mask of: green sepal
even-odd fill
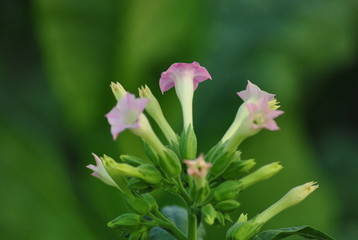
[[[222,151],[221,153],[217,155],[216,159],[215,159],[211,168],[210,169],[209,173],[211,178],[215,178],[221,175],[228,167],[232,161],[234,155],[233,153],[225,152]]]
[[[159,166],[159,157],[158,155],[153,149],[147,142],[143,140],[143,147],[146,155],[155,166]]]
[[[302,226],[298,227],[294,227],[284,228],[272,230],[268,230],[260,233],[253,238],[253,240],[278,240],[283,239],[287,237],[295,235],[303,237],[308,239],[327,240],[334,240],[334,238],[323,232],[313,228],[309,226]]]
[[[171,177],[175,177],[179,176],[182,170],[182,166],[180,161],[178,157],[175,153],[175,152],[168,148],[164,150],[164,152],[165,158],[160,158],[159,163],[159,164],[161,168],[167,175]]]
[[[197,139],[192,125],[189,125],[188,129],[184,131],[183,132],[180,138],[179,146],[179,150],[181,158],[191,160],[196,158],[197,152]]]
[[[209,196],[210,192],[210,188],[208,182],[205,180],[207,179],[191,179],[190,182],[190,188],[189,193],[193,200],[198,204],[199,204],[205,201],[205,199]]]
[[[227,180],[237,179],[241,177],[254,167],[256,163],[254,160],[255,159],[243,160],[239,160],[241,159],[232,161],[228,167],[222,175],[223,178]]]
[[[160,185],[155,186],[141,180],[137,178],[130,178],[128,181],[127,187],[133,191],[135,191],[140,194],[147,193],[153,191],[154,189],[159,187]]]

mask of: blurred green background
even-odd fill
[[[264,131],[244,143],[241,149],[245,158],[256,158],[259,166],[274,161],[281,161],[285,168],[277,176],[248,190],[241,199],[242,207],[237,215],[243,211],[252,217],[280,198],[288,189],[311,180],[320,182],[320,188],[303,203],[281,214],[266,225],[266,229],[308,224],[326,231],[340,240],[355,240],[358,234],[358,160],[357,136],[358,44],[358,2],[354,0],[294,0],[182,1],[160,0],[155,1],[83,0],[1,0],[0,11],[0,160],[0,225],[1,239],[51,240],[64,239],[116,239],[117,233],[105,226],[107,222],[126,210],[116,191],[90,176],[90,171],[84,167],[93,162],[91,152],[116,157],[123,153],[143,155],[140,141],[126,132],[113,143],[104,115],[116,104],[108,85],[112,81],[119,81],[128,91],[135,92],[140,85],[147,84],[158,97],[166,115],[175,130],[181,131],[181,112],[174,90],[161,96],[158,85],[159,75],[173,63],[198,61],[211,73],[213,80],[202,83],[196,92],[194,106],[196,130],[199,140],[199,151],[204,152],[219,140],[231,122],[241,101],[234,93],[245,88],[247,78],[266,91],[276,93],[285,113],[278,121],[282,131],[276,132]],[[157,192],[161,206],[175,202],[181,204],[175,197]],[[224,228],[208,230],[208,240],[223,239]]]

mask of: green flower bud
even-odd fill
[[[111,161],[111,163],[109,166],[112,170],[112,172],[117,171],[118,174],[129,177],[136,177],[142,179],[142,180],[151,184],[157,184],[161,182],[161,174],[158,169],[156,169],[153,165],[147,164],[143,164],[137,167],[134,167],[128,164],[124,163],[118,163],[114,161]]]
[[[197,139],[192,125],[190,124],[188,128],[184,131],[183,132],[180,138],[179,148],[180,152],[181,158],[186,159],[195,159],[197,154]]]
[[[210,170],[210,176],[212,176],[214,178],[219,176],[227,169],[231,162],[234,154],[222,151],[220,155],[214,160],[212,168]]]
[[[242,189],[242,184],[238,181],[229,180],[221,184],[215,189],[214,194],[214,198],[218,201],[228,200],[232,199],[236,199],[238,195]]]
[[[149,101],[145,109],[148,113],[156,122],[160,128],[167,139],[170,144],[171,142],[174,146],[178,146],[178,138],[177,136],[165,118],[159,103],[152,93],[148,86],[146,85],[143,87],[139,88],[139,95],[144,98],[149,99]]]
[[[160,161],[159,164],[163,171],[167,174],[172,177],[177,177],[181,173],[182,167],[181,163],[177,155],[171,150],[167,148],[166,148],[164,152],[164,158],[162,157],[158,160]]]
[[[140,226],[142,218],[141,216],[135,213],[126,213],[119,216],[113,220],[108,223],[108,227],[113,228],[119,228],[120,230],[127,231],[132,231],[136,229]]]
[[[153,210],[158,208],[158,206],[154,198],[148,193],[140,195],[139,195],[129,198],[126,199],[126,203],[128,208],[135,212],[139,214],[144,215]]]
[[[302,201],[310,194],[315,190],[319,187],[318,186],[316,182],[309,182],[307,183],[299,186],[292,189],[277,202],[271,206],[263,212],[254,218],[255,223],[265,223],[273,217],[282,211],[301,202]]]
[[[219,211],[224,212],[231,212],[236,210],[240,205],[240,203],[238,201],[234,200],[224,200],[226,201],[222,201],[217,204],[216,204],[215,208]]]
[[[232,162],[222,175],[223,178],[226,179],[237,179],[248,172],[250,170],[256,165],[256,163],[254,159],[251,159],[247,160],[236,160]]]
[[[125,96],[127,92],[126,91],[121,84],[117,82],[118,83],[111,82],[110,86],[115,97],[117,101],[124,97]]]
[[[155,167],[152,165],[148,164],[144,164],[137,167],[137,169],[140,174],[140,176],[136,176],[139,178],[151,184],[158,184],[161,182],[162,178],[160,171]]]
[[[275,163],[268,164],[260,168],[254,172],[242,178],[240,181],[243,186],[243,189],[245,189],[250,186],[256,183],[267,179],[271,177],[277,173],[283,168],[282,165],[281,166],[279,162],[273,162]]]
[[[311,193],[318,188],[317,182],[309,182],[300,186],[299,186],[292,189],[284,196],[277,202],[258,215],[252,219],[244,222],[239,218],[238,222],[229,229],[227,233],[227,240],[248,240],[258,233],[260,229],[266,222],[279,213],[287,208],[297,204],[304,200]]]
[[[243,215],[242,213],[238,220],[233,226],[229,228],[226,234],[226,239],[229,240],[248,240],[256,234],[257,234],[260,229],[263,225],[255,223],[251,220],[247,222],[247,215]]]
[[[211,204],[208,204],[203,207],[202,207],[201,211],[204,222],[205,222],[209,225],[213,225],[214,223],[218,213],[217,212]]]
[[[118,187],[123,194],[130,196],[132,196],[132,194],[127,188],[127,181],[125,177],[120,173],[117,170],[115,166],[116,166],[117,162],[111,158],[105,155],[101,158],[101,159],[105,168],[107,172],[111,178],[118,186]]]

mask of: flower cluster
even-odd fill
[[[129,155],[121,155],[117,161],[105,155],[101,157],[93,154],[97,165],[88,165],[89,169],[93,170],[93,175],[108,185],[118,189],[128,208],[132,212],[123,214],[109,223],[108,227],[121,229],[121,238],[128,239],[148,239],[153,228],[159,227],[171,234],[174,238],[184,240],[193,240],[198,239],[198,218],[210,225],[224,225],[232,222],[230,213],[238,209],[240,205],[238,198],[244,190],[259,182],[272,177],[282,169],[281,165],[277,162],[262,166],[256,170],[251,172],[256,164],[255,159],[241,159],[240,145],[245,139],[258,133],[263,129],[274,131],[279,129],[275,119],[283,113],[279,108],[275,95],[263,91],[257,86],[249,81],[246,90],[236,93],[243,101],[233,122],[221,139],[205,154],[197,154],[197,140],[193,124],[193,97],[198,85],[206,80],[212,79],[208,71],[197,62],[191,63],[176,63],[170,66],[168,70],[162,73],[159,83],[162,94],[174,87],[182,108],[183,124],[183,129],[180,135],[175,132],[166,119],[159,103],[147,85],[139,88],[139,97],[127,92],[120,83],[112,83],[111,88],[117,101],[113,109],[105,115],[111,127],[111,133],[115,141],[121,132],[127,129],[142,139],[147,159]],[[249,240],[258,234],[262,225],[281,211],[300,202],[318,187],[315,182],[309,182],[290,191],[279,201],[252,219],[248,220],[246,215],[242,215],[236,223],[228,230],[226,238],[234,240]],[[161,213],[156,202],[151,193],[154,189],[163,189],[180,196],[187,205],[187,230],[179,229],[176,224]],[[159,127],[166,139],[164,143],[156,136],[146,115],[150,116]]]

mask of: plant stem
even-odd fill
[[[150,217],[159,224],[159,226],[166,230],[166,231],[174,237],[179,240],[187,240],[187,239],[182,231],[176,227],[176,226],[172,221],[167,218],[157,210],[154,210],[155,215],[151,213],[149,213]]]
[[[187,239],[190,240],[197,240],[197,217],[195,213],[191,208],[189,209],[188,210],[188,235]]]
[[[179,188],[180,194],[180,195],[184,200],[189,207],[192,203],[191,197],[188,194],[186,190],[183,185],[181,180],[179,176],[176,180],[178,188]]]

